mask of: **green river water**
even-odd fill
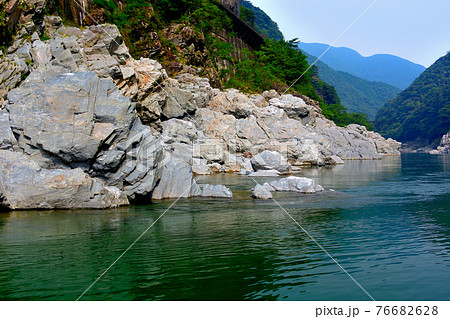
[[[234,191],[234,200],[202,199],[179,200],[80,300],[370,300],[368,296],[273,201],[252,200],[250,190],[254,183],[250,178],[233,175],[201,177],[199,183],[224,184]],[[285,210],[377,300],[450,300],[450,156],[412,154],[375,161],[350,161],[341,166],[305,169],[299,176],[310,177],[330,191],[314,195],[301,195],[293,193],[276,193],[275,198]],[[76,300],[123,251],[171,205],[174,201],[160,201],[151,204],[103,211],[21,211],[0,213],[0,300]],[[259,183],[271,178],[258,178]]]

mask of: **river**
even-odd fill
[[[450,300],[450,156],[434,156],[422,154],[407,154],[400,157],[388,157],[378,161],[351,161],[339,166],[306,169],[298,175],[313,178],[328,191],[314,195],[301,195],[293,193],[275,193],[275,200],[299,223],[303,230],[273,201],[254,200],[249,196],[253,182],[250,178],[233,175],[218,175],[200,178],[199,183],[224,184],[233,190],[234,200],[191,199],[177,201],[153,227],[82,296],[81,300],[370,300],[369,293],[375,300]],[[0,213],[0,300],[75,300],[175,201],[161,201],[145,206],[136,206],[104,211],[21,211]],[[318,243],[362,286],[360,287],[319,247]],[[257,178],[261,183],[271,178]]]

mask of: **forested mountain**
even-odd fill
[[[370,120],[374,120],[378,110],[383,107],[386,102],[395,97],[401,92],[401,90],[388,84],[381,82],[371,82],[345,72],[337,71],[320,61],[318,61],[315,65],[318,69],[318,73],[321,79],[331,85],[334,86],[341,100],[343,106],[350,112],[361,113],[368,115]],[[304,52],[308,58],[308,62],[311,64],[315,62],[317,58],[310,55]]]
[[[241,18],[253,27],[260,33],[270,39],[275,40],[280,40],[284,39],[284,37],[278,26],[264,11],[259,8],[254,6],[250,1],[244,0],[242,4],[241,13]]]
[[[337,71],[343,71],[370,81],[380,82],[384,82],[401,89],[405,89],[425,70],[424,66],[412,62],[393,55],[383,54],[379,54],[368,57],[363,57],[357,52],[351,49],[343,47],[332,47],[320,60]],[[329,46],[325,44],[315,43],[300,43],[299,48],[308,53],[317,57],[327,50]]]
[[[379,111],[376,119],[377,123],[377,129],[387,137],[391,137],[403,142],[419,140],[423,140],[429,143],[441,137],[450,130],[450,52],[438,60],[415,80],[412,85],[404,91],[396,98],[387,104]]]

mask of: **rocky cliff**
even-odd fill
[[[340,164],[346,159],[377,159],[384,155],[398,155],[399,143],[384,138],[357,125],[341,128],[323,117],[317,103],[309,99],[277,94],[273,91],[250,95],[231,89],[224,91],[212,88],[208,80],[195,75],[195,70],[186,68],[176,78],[170,78],[160,64],[150,59],[132,59],[116,25],[99,25],[81,29],[62,25],[60,17],[45,17],[44,29],[50,40],[41,41],[33,29],[22,31],[1,59],[2,79],[3,100],[0,116],[0,206],[12,209],[53,208],[99,208],[114,207],[132,202],[148,202],[153,199],[199,196],[232,197],[231,192],[223,186],[197,185],[192,174],[208,174],[222,172],[248,174],[256,170],[263,172],[271,170],[279,174],[288,174],[302,165]]]

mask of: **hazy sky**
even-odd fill
[[[393,54],[423,65],[427,67],[450,50],[450,0],[379,0],[372,8],[340,41],[336,43],[336,47],[344,46],[354,49],[364,56],[382,53]],[[286,39],[298,38],[303,42],[315,42],[331,44],[352,24],[354,20],[372,4],[375,0],[249,0],[256,6],[260,7],[278,24]]]

